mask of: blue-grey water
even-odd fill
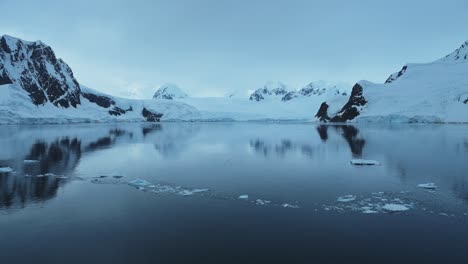
[[[33,126],[0,126],[0,169],[11,168],[11,172],[0,173],[0,263],[467,263],[468,253],[468,125],[389,125],[323,126],[311,124],[227,123],[169,123],[165,124],[104,124]],[[378,160],[382,166],[352,166],[349,161],[356,158]],[[409,210],[402,212],[390,212],[384,208],[389,204],[403,206]],[[439,188],[427,190],[416,185],[433,182]],[[128,185],[136,179],[146,180],[142,186]],[[350,195],[352,201],[338,202],[339,197]]]

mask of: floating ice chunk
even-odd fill
[[[257,205],[266,205],[271,203],[271,201],[259,199],[257,199],[256,202]]]
[[[293,205],[286,203],[282,205],[282,207],[287,208],[291,208],[296,209],[301,208],[297,205]]]
[[[37,160],[24,160],[24,163],[27,164],[32,164],[39,163],[39,161]]]
[[[238,199],[245,200],[249,199],[249,196],[247,195],[242,195],[238,197]]]
[[[137,180],[133,180],[127,183],[131,186],[138,187],[146,187],[150,185],[151,185],[151,183],[145,180],[141,179],[135,179]]]
[[[198,193],[206,192],[210,190],[208,189],[195,189],[191,190],[183,190],[179,192],[179,194],[184,196],[188,196]]]
[[[0,173],[9,173],[13,172],[13,169],[9,167],[0,167]]]
[[[373,160],[358,159],[354,159],[349,162],[353,165],[368,166],[380,166],[381,164],[380,162]]]
[[[376,214],[379,212],[371,209],[365,209],[367,210],[363,210],[362,213],[367,214]]]
[[[431,190],[434,190],[438,188],[438,186],[437,186],[433,183],[424,183],[426,184],[421,184],[417,185],[418,187]]]
[[[350,202],[356,200],[356,196],[352,195],[347,195],[339,197],[338,197],[337,201],[340,202]]]
[[[403,205],[397,204],[386,204],[381,208],[383,209],[390,212],[399,212],[408,211],[409,209],[408,207]]]
[[[52,173],[47,173],[42,176],[48,177],[52,177],[56,175]]]

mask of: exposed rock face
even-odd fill
[[[71,106],[76,107],[80,104],[80,87],[73,75],[72,71],[68,65],[60,59],[57,59],[52,49],[48,46],[39,41],[33,42],[25,41],[5,35],[0,38],[0,84],[18,84],[29,93],[30,97],[34,104],[41,105],[50,102],[56,106],[67,108]]]
[[[281,102],[282,101],[284,102],[289,101],[297,97],[297,93],[295,92],[289,92],[282,98]]]
[[[106,96],[89,93],[82,92],[82,96],[86,99],[93,103],[94,103],[101,107],[105,108],[109,108],[112,106],[114,107],[108,111],[109,114],[115,116],[119,116],[124,114],[129,111],[133,110],[131,106],[129,109],[125,110],[117,106],[115,101],[112,99]]]
[[[390,83],[394,81],[402,76],[403,76],[403,74],[407,71],[408,67],[406,64],[399,72],[393,74],[387,79],[385,83]]]
[[[149,122],[159,122],[163,114],[157,113],[152,112],[145,108],[143,108],[142,113],[143,117]]]
[[[318,119],[322,122],[326,122],[330,121],[330,117],[328,115],[328,111],[329,105],[325,102],[323,102],[320,107],[320,108],[315,116]]]
[[[363,88],[358,82],[353,88],[350,97],[348,101],[344,106],[338,113],[338,114],[329,121],[334,122],[344,122],[352,120],[357,117],[360,113],[359,112],[359,108],[365,105],[367,102],[363,95]]]

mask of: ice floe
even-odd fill
[[[242,195],[238,197],[238,199],[245,200],[249,199],[249,195]]]
[[[195,189],[191,190],[183,190],[178,193],[179,194],[183,196],[188,196],[193,195],[197,193],[209,192],[208,191],[210,190],[208,189]]]
[[[281,205],[282,207],[287,208],[297,209],[300,208],[298,205],[294,205],[286,203],[285,203]]]
[[[150,185],[151,185],[151,183],[145,180],[141,179],[135,179],[137,180],[133,180],[127,183],[130,184],[128,185],[135,187],[146,187]]]
[[[9,173],[13,172],[13,169],[9,167],[0,167],[0,173]]]
[[[352,195],[347,195],[339,197],[338,197],[337,201],[340,202],[347,203],[345,202],[350,202],[356,200],[356,196]]]
[[[353,165],[366,166],[380,166],[381,164],[380,162],[373,160],[358,159],[354,159],[349,162]]]
[[[434,190],[438,188],[439,187],[434,184],[436,183],[427,183],[423,184],[418,184],[417,187],[418,187],[430,190]]]
[[[391,212],[400,212],[407,211],[411,208],[409,208],[407,206],[399,204],[386,204],[381,208],[384,210]]]
[[[267,200],[258,199],[254,202],[258,205],[266,205],[271,204],[271,201]]]

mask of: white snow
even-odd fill
[[[340,202],[344,202],[342,203],[349,202],[356,200],[356,196],[354,195],[346,195],[344,196],[338,197],[337,201]]]
[[[407,206],[399,204],[386,204],[381,208],[383,209],[390,212],[400,212],[407,211],[410,209]]]
[[[372,166],[379,166],[382,164],[379,162],[374,160],[358,159],[354,159],[349,162],[353,165],[358,165],[365,166],[363,165]]]
[[[353,121],[360,122],[397,122],[468,123],[468,104],[464,103],[468,90],[468,42],[453,53],[444,58],[431,63],[419,64],[408,64],[406,69],[400,77],[396,78],[399,74],[393,74],[392,83],[378,84],[365,81],[358,82],[363,88],[363,95],[368,103],[360,109],[360,115]]]
[[[424,184],[418,184],[417,186],[421,188],[433,190],[438,188],[439,187],[434,184],[436,183],[426,183]]]
[[[13,172],[13,169],[9,167],[0,167],[0,173],[9,173]]]
[[[153,99],[161,99],[165,100],[180,99],[188,97],[188,95],[180,89],[177,85],[169,83],[166,83],[160,87],[153,97]]]

